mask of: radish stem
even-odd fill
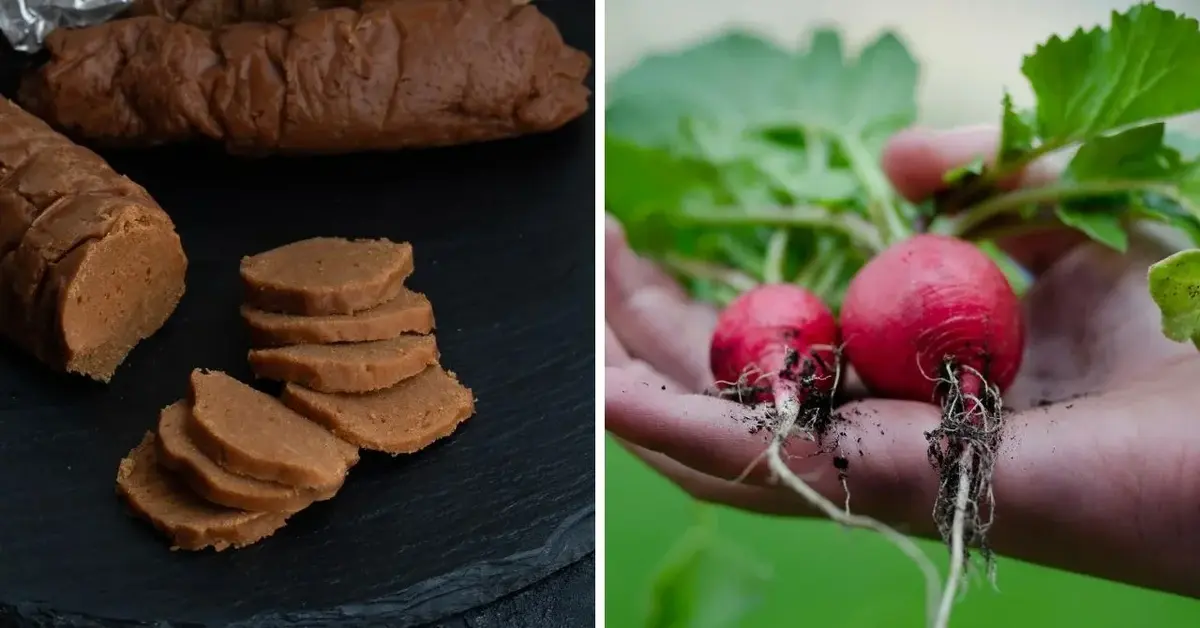
[[[794,206],[785,208],[769,209],[749,209],[733,212],[725,210],[699,209],[695,208],[682,210],[680,216],[688,222],[713,226],[797,227],[821,229],[843,233],[849,237],[854,245],[871,253],[883,250],[884,244],[877,227],[850,212],[835,212],[822,208],[810,206]]]
[[[781,283],[783,279],[785,259],[789,237],[788,229],[780,228],[774,231],[769,240],[763,270],[763,277],[764,283]]]
[[[671,270],[693,279],[705,279],[731,288],[740,293],[753,288],[758,285],[757,281],[748,275],[735,270],[673,254],[668,254],[662,258],[662,263]]]
[[[869,199],[868,210],[883,242],[888,244],[905,239],[912,234],[911,228],[906,225],[898,210],[892,186],[878,164],[878,160],[855,134],[839,134],[837,138],[853,170],[865,188]]]
[[[1039,187],[1023,188],[991,198],[952,218],[945,218],[937,228],[938,232],[965,238],[986,222],[1006,213],[1017,211],[1031,204],[1048,203],[1077,198],[1084,198],[1108,194],[1139,191],[1156,193],[1169,198],[1189,208],[1192,204],[1181,195],[1177,187],[1159,182],[1127,180],[1102,180],[1076,183],[1061,183]]]

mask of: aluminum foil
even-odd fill
[[[56,28],[89,26],[107,21],[125,10],[134,0],[0,0],[0,30],[16,50],[31,53],[40,50],[47,35]]]

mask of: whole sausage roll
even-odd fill
[[[187,261],[172,221],[142,187],[113,171],[99,155],[73,143],[5,98],[0,98],[0,333],[56,370],[79,373],[107,383],[133,346],[159,329],[174,311],[184,291]]]
[[[24,81],[20,94],[23,106],[73,136],[109,146],[145,146],[207,138],[224,143],[232,153],[339,153],[472,143],[556,129],[587,112],[590,92],[584,83],[592,62],[587,55],[566,45],[555,25],[531,5],[514,5],[511,0],[392,0],[360,9],[340,8],[314,12],[278,23],[240,23],[210,31],[152,16],[119,20],[88,28],[55,30],[46,41],[52,59]]]

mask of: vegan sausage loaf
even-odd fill
[[[317,501],[329,500],[342,486],[348,469],[359,460],[357,448],[287,409],[279,400],[257,391],[223,373],[197,370],[192,372],[190,396],[161,410],[157,431],[148,433],[118,466],[117,490],[135,513],[169,536],[175,548],[197,550],[212,547],[219,550],[252,544],[281,528],[290,516]]]
[[[338,153],[471,143],[557,129],[588,110],[590,93],[584,82],[592,62],[586,54],[565,44],[556,26],[532,5],[515,5],[509,0],[397,0],[368,4],[361,9],[339,8],[312,12],[278,23],[238,23],[210,31],[155,16],[134,17],[84,28],[55,30],[45,41],[51,59],[24,79],[20,92],[21,104],[62,130],[95,143],[122,146],[144,146],[206,138],[224,143],[232,153]]]
[[[143,188],[112,170],[100,156],[75,144],[11,102],[0,97],[0,333],[54,369],[79,373],[106,383],[131,349],[140,341],[157,331],[174,311],[184,291],[187,261],[172,221]]]
[[[432,335],[405,334],[401,327],[392,337],[373,341],[293,345],[250,350],[249,359],[256,376],[286,382],[281,400],[296,412],[320,424],[344,440],[365,449],[395,454],[415,452],[454,432],[459,424],[475,413],[473,392],[460,384],[455,375],[441,368],[436,341]],[[306,295],[309,305],[314,301],[348,303],[348,295],[379,295],[382,291],[368,286],[389,285],[384,278],[395,273],[396,262],[380,252],[393,245],[389,241],[345,240],[315,238],[287,245],[245,259],[242,269],[248,299],[269,292]],[[345,327],[358,318],[375,319],[386,304],[337,319]],[[356,298],[357,303],[367,304],[380,298]],[[412,270],[411,264],[405,267],[405,278]],[[306,317],[294,316],[288,320],[297,321]]]
[[[229,472],[257,479],[321,491],[334,490],[341,486],[348,471],[359,459],[358,449],[284,406],[278,399],[256,390],[222,372],[194,370],[191,376],[192,419],[189,432],[192,442],[207,456]]]

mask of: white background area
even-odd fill
[[[796,47],[812,28],[833,25],[842,31],[852,52],[887,28],[897,31],[921,64],[920,106],[922,123],[939,126],[998,121],[1000,97],[1006,86],[1022,106],[1032,104],[1027,85],[1019,70],[1022,57],[1052,33],[1065,35],[1081,25],[1107,24],[1109,11],[1127,9],[1134,0],[823,0],[606,0],[606,70],[609,78],[625,69],[646,53],[675,49],[733,26],[745,27],[790,47]],[[1200,18],[1200,0],[1158,0],[1157,5]],[[1200,116],[1192,116],[1179,127],[1200,133]]]

